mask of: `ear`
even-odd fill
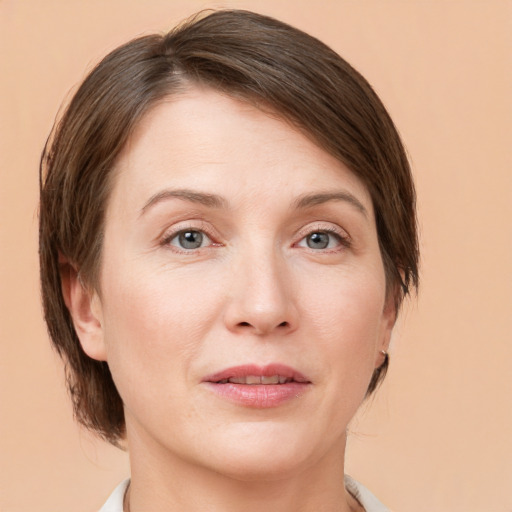
[[[84,352],[91,358],[101,361],[106,361],[107,359],[104,337],[102,317],[102,308],[100,299],[96,291],[87,287],[82,281],[76,269],[59,255],[60,270],[63,298],[72,318],[75,330],[77,334]]]
[[[383,359],[384,357],[382,351],[388,353],[392,333],[397,317],[397,302],[395,294],[391,293],[386,298],[382,314],[380,335],[377,350],[378,350],[375,362],[375,368],[380,367],[383,363]]]

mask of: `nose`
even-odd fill
[[[293,280],[282,256],[273,252],[263,253],[259,250],[259,254],[241,255],[239,259],[234,266],[230,283],[229,298],[225,313],[225,324],[230,331],[241,334],[252,334],[258,336],[290,334],[298,327],[299,317]]]

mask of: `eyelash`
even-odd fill
[[[188,254],[201,249],[205,249],[212,246],[221,246],[222,244],[214,242],[214,238],[204,226],[185,226],[164,235],[160,243],[161,246],[170,248],[177,252]],[[301,247],[300,243],[304,241],[309,237],[315,234],[327,234],[330,236],[334,236],[341,247],[346,248],[351,247],[351,240],[346,232],[330,227],[317,226],[313,229],[307,228],[299,232],[300,240],[293,245]],[[192,248],[183,248],[172,244],[172,241],[181,235],[188,232],[199,233],[204,236],[211,242],[204,247]],[[307,246],[305,248],[316,253],[324,252],[337,252],[341,250],[340,247],[328,248],[314,248]]]
[[[212,234],[203,226],[181,226],[177,229],[172,230],[172,231],[165,234],[161,240],[160,245],[164,247],[170,248],[175,251],[181,253],[190,254],[195,251],[213,246],[220,246],[221,244],[214,242],[214,238]],[[190,249],[180,247],[173,244],[172,245],[172,241],[181,235],[188,232],[199,233],[207,238],[210,242],[207,246]]]
[[[307,240],[307,238],[315,234],[327,234],[335,237],[340,246],[332,248],[320,248],[322,249],[308,247],[304,247],[316,253],[322,252],[326,252],[330,253],[339,251],[343,248],[350,248],[352,244],[350,237],[345,231],[332,227],[318,226],[313,229],[309,228],[300,233],[299,232],[300,240],[296,245],[298,245],[302,242]]]

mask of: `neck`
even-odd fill
[[[246,475],[242,478],[203,467],[164,451],[160,446],[151,446],[138,436],[132,436],[129,443],[132,478],[124,512],[173,511],[203,512],[232,512],[242,510],[246,512],[259,512],[266,509],[276,512],[318,512],[347,512],[364,511],[353,497],[346,491],[343,483],[345,438],[340,441],[335,453],[330,453],[316,461],[306,462],[301,468],[269,475],[263,472],[259,475]]]

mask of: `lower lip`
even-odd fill
[[[276,407],[290,401],[301,397],[309,387],[309,383],[303,383],[293,382],[282,384],[250,385],[227,383],[223,384],[207,382],[208,388],[221,397],[235,403],[252,408],[263,409]]]

